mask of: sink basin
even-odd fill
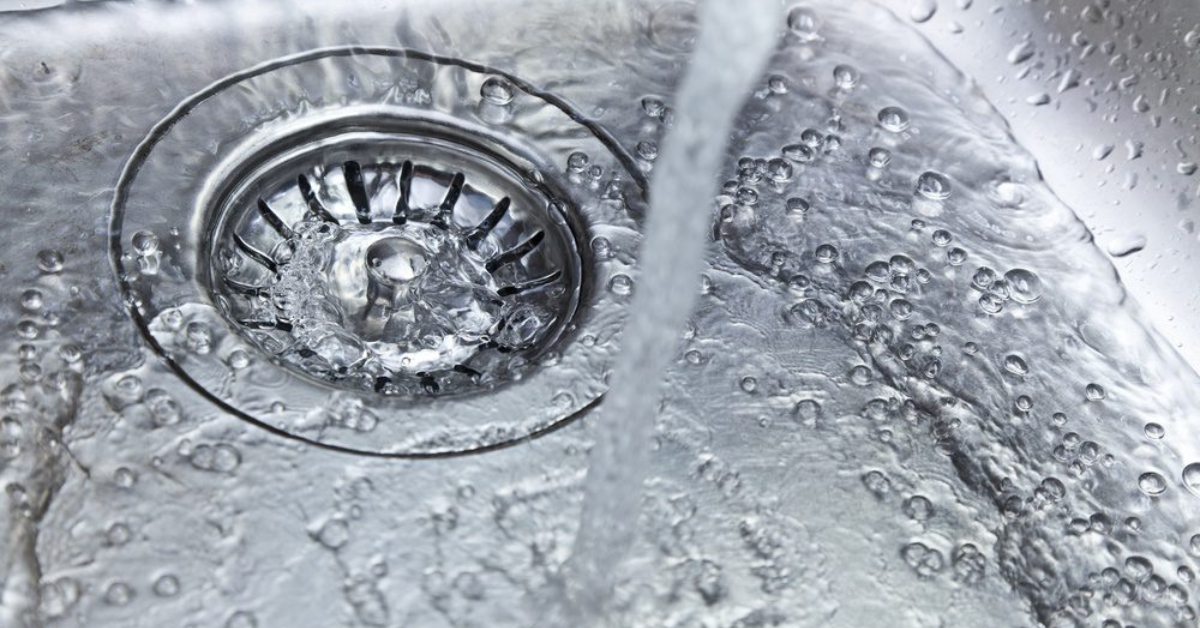
[[[637,540],[614,574],[597,626],[1195,626],[1195,571],[1200,568],[1200,447],[1191,436],[1200,413],[1196,289],[1200,19],[1195,1],[787,0],[777,50],[733,127],[720,180],[696,180],[712,190],[709,267],[696,287],[701,296],[666,374],[640,510],[582,520],[589,461],[624,324],[639,288],[640,253],[660,151],[680,125],[676,97],[700,29],[691,0],[517,1],[0,1],[0,182],[5,198],[0,413],[0,625],[18,627],[537,626],[556,603],[580,528],[633,524]]]

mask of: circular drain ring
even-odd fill
[[[614,140],[561,100],[512,75],[476,64],[424,53],[385,47],[341,47],[312,51],[265,63],[222,79],[178,105],[139,145],[120,176],[112,208],[110,248],[121,292],[143,337],[176,376],[226,411],[277,434],[295,438],[329,449],[383,457],[443,457],[498,449],[557,429],[595,405],[606,388],[603,380],[614,351],[627,297],[606,291],[610,278],[627,269],[640,238],[637,218],[644,214],[646,183],[635,162]],[[215,173],[226,172],[254,149],[253,140],[286,129],[313,129],[332,120],[388,114],[464,128],[504,148],[530,179],[563,194],[562,201],[584,230],[576,235],[584,255],[584,278],[576,316],[544,364],[522,379],[488,391],[454,397],[402,398],[348,393],[307,380],[299,385],[296,374],[263,359],[252,368],[230,366],[230,352],[250,348],[213,309],[197,280],[199,262],[186,252],[204,250],[203,218],[211,209]],[[289,103],[286,98],[253,100],[254,89],[229,89],[252,81],[306,95],[304,102]],[[514,93],[511,102],[497,103],[479,96],[484,80],[505,80]],[[181,351],[171,337],[192,336],[194,321],[202,320],[203,351]],[[318,97],[307,97],[302,69],[316,65]],[[210,116],[232,92],[242,115]],[[605,237],[605,249],[621,255],[588,255],[593,237]],[[576,152],[590,156],[587,172],[567,165]],[[188,208],[186,220],[162,207]],[[537,137],[539,151],[527,146],[525,137]],[[376,80],[357,80],[359,71]],[[263,394],[273,386],[279,394]]]

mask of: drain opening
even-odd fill
[[[463,61],[386,48],[333,48],[272,61],[221,80],[180,104],[138,147],[118,182],[112,213],[112,257],[119,284],[143,339],[168,367],[161,375],[187,384],[225,411],[284,435],[332,448],[374,455],[424,458],[484,451],[550,431],[594,405],[606,389],[605,376],[616,352],[629,292],[608,287],[628,284],[638,248],[646,185],[632,158],[581,113],[510,75]]]
[[[393,137],[350,134],[256,171],[215,211],[209,285],[220,307],[253,346],[307,375],[345,387],[392,395],[453,394],[494,386],[515,379],[558,338],[575,310],[581,283],[581,257],[560,196],[524,181],[510,165],[444,137]]]

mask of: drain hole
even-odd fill
[[[452,394],[517,378],[531,357],[552,343],[573,309],[578,286],[567,286],[569,268],[580,265],[574,239],[553,200],[525,183],[488,156],[456,150],[421,148],[422,160],[396,158],[352,159],[332,164],[303,162],[278,168],[241,184],[241,189],[260,193],[226,202],[217,220],[216,249],[210,270],[215,300],[249,341],[281,363],[322,381],[389,395]],[[475,164],[471,178],[454,166],[464,158]]]

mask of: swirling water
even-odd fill
[[[818,1],[786,6],[787,32],[737,122],[712,211],[711,247],[698,304],[668,370],[634,542],[620,568],[605,619],[613,626],[1194,625],[1200,530],[1192,423],[1200,413],[1196,374],[1145,324],[1086,229],[1041,181],[1036,165],[973,85],[900,20],[867,4]],[[392,460],[351,456],[269,434],[224,413],[177,380],[138,340],[107,271],[105,214],[119,167],[149,127],[187,95],[244,66],[300,50],[333,44],[368,43],[430,50],[484,62],[553,89],[610,132],[653,175],[658,145],[680,106],[676,87],[697,34],[690,4],[537,4],[516,13],[504,3],[416,3],[386,6],[297,4],[100,5],[6,20],[0,90],[7,192],[5,271],[0,275],[5,301],[0,480],[5,488],[1,624],[20,626],[525,626],[533,623],[535,597],[562,574],[583,514],[583,480],[601,412],[511,449],[452,459]],[[638,290],[637,250],[606,251],[629,266],[617,294]],[[150,52],[159,63],[151,81],[134,81],[130,61]],[[394,88],[364,67],[363,89]],[[330,412],[360,421],[361,407]]]

